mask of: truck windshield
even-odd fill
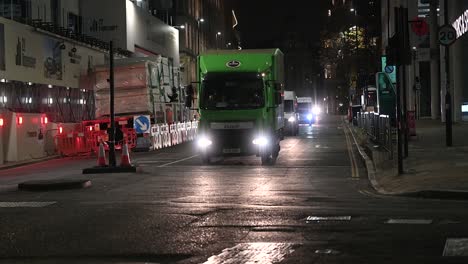
[[[284,112],[289,112],[287,113],[294,112],[294,101],[292,100],[285,100],[284,103]]]
[[[219,75],[218,76],[204,80],[202,83],[201,108],[206,109],[252,109],[264,107],[264,96],[263,83],[262,79],[254,78],[241,78],[244,76],[238,75],[234,77]]]
[[[311,103],[299,103],[298,106],[298,112],[301,113],[307,113],[311,112],[312,108]]]

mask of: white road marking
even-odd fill
[[[349,221],[351,220],[351,216],[330,216],[326,217],[316,216],[308,216],[306,221],[309,222],[329,221]]]
[[[330,249],[324,249],[322,250],[316,250],[315,253],[318,254],[335,255],[340,254],[340,252],[336,250]]]
[[[157,167],[166,167],[166,166],[181,162],[187,160],[191,159],[198,156],[198,155],[199,154],[195,155],[182,159],[172,162],[167,163],[159,166]]]
[[[137,161],[134,163],[139,164],[149,164],[160,163],[167,162],[167,160],[144,160],[140,161]]]
[[[387,224],[432,224],[433,220],[429,219],[390,219],[385,222]]]
[[[468,256],[468,238],[450,238],[446,240],[446,241],[443,253],[443,256]]]
[[[54,201],[52,202],[0,202],[0,208],[18,208],[23,207],[32,208],[36,208],[45,207],[56,203],[58,203]]]
[[[227,248],[223,250],[220,254],[211,257],[205,262],[202,264],[241,264],[245,263],[266,264],[271,264],[280,262],[284,260],[286,255],[288,255],[294,252],[293,245],[295,244],[285,243],[242,243],[231,248]]]

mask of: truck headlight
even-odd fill
[[[268,143],[268,139],[266,138],[267,137],[261,136],[256,138],[251,142],[255,145],[262,146],[266,146]]]
[[[198,147],[204,149],[210,146],[211,144],[212,146],[212,142],[208,137],[204,136],[202,136],[197,139],[197,143]]]
[[[292,122],[291,123],[296,121],[296,118],[293,116],[292,116],[288,118],[288,122]]]
[[[312,120],[313,116],[310,112],[308,115],[307,113],[307,118],[309,121]]]
[[[314,106],[312,109],[312,113],[315,115],[319,115],[321,113],[321,109],[317,106]]]

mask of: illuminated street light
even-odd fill
[[[216,48],[217,50],[219,45],[218,44],[218,36],[221,36],[221,32],[218,31],[215,36],[216,36]]]

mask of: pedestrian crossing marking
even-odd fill
[[[463,256],[468,256],[468,238],[448,238],[446,241],[443,253],[443,256],[447,256],[451,257],[456,256],[460,257]]]
[[[0,202],[0,208],[19,208],[23,207],[32,208],[36,208],[45,207],[56,203],[55,201],[53,202]]]
[[[238,264],[244,263],[267,264],[271,264],[278,263],[284,260],[286,255],[288,255],[294,252],[294,244],[288,243],[242,243],[233,247],[224,249],[220,254],[211,257],[205,262],[202,264],[221,264],[225,263]]]
[[[387,224],[432,224],[433,221],[429,219],[390,219],[385,222]]]

